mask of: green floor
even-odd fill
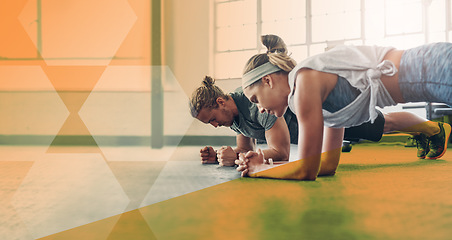
[[[440,160],[420,160],[415,157],[415,149],[401,146],[367,145],[355,145],[350,153],[344,153],[336,176],[319,178],[314,182],[307,182],[261,179],[240,178],[167,200],[153,204],[119,215],[49,236],[43,239],[78,239],[82,236],[86,239],[116,239],[301,239],[392,239],[451,239],[452,231],[452,156],[449,152]],[[199,165],[200,169],[211,172],[212,168]],[[191,176],[192,181],[203,181],[195,176]]]

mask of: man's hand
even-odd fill
[[[237,153],[229,146],[222,146],[217,152],[217,158],[220,165],[221,166],[233,166],[235,165],[235,161],[237,158]]]
[[[217,157],[216,153],[213,148],[209,146],[206,146],[200,150],[200,155],[202,163],[203,164],[213,164],[218,163],[217,158]]]

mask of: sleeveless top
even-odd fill
[[[390,47],[364,46],[338,46],[324,53],[310,57],[299,63],[289,74],[288,79],[291,92],[288,97],[288,104],[290,109],[295,113],[294,96],[294,92],[296,76],[298,71],[303,68],[307,68],[323,72],[335,74],[347,80],[351,86],[359,90],[360,92],[351,103],[337,111],[331,112],[323,109],[324,125],[328,127],[348,127],[357,126],[365,122],[371,121],[373,123],[377,116],[376,106],[382,107],[396,105],[396,103],[392,98],[384,86],[380,79],[382,75],[393,76],[397,71],[396,67],[391,61],[383,60],[385,55],[394,48]]]

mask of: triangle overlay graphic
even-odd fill
[[[61,152],[61,149],[57,149],[56,146],[67,145],[79,145],[95,147],[97,148],[97,145],[83,121],[78,114],[79,111],[94,88],[107,66],[43,66],[43,69],[47,76],[70,113],[57,135],[52,142],[47,152]],[[98,148],[96,152],[101,152]],[[92,148],[89,152],[93,152]]]

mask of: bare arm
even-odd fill
[[[236,153],[245,152],[245,153],[251,150],[251,151],[255,149],[255,140],[252,138],[247,137],[241,134],[238,134],[236,137],[236,142],[237,146],[234,150]]]
[[[290,136],[288,128],[283,117],[277,119],[272,128],[266,131],[265,134],[267,141],[268,149],[263,149],[263,153],[266,159],[272,158],[275,161],[288,161],[290,153]]]
[[[290,153],[290,136],[288,128],[286,123],[283,118],[277,118],[272,128],[266,131],[265,134],[267,140],[267,144],[269,148],[262,151],[266,159],[272,158],[275,161],[288,161]],[[217,155],[218,161],[222,166],[233,166],[234,162],[237,158],[237,153],[246,153],[249,151],[255,151],[255,139],[247,137],[239,133],[236,138],[237,146],[235,149],[230,148],[225,146],[221,148],[217,151]]]
[[[262,156],[255,152],[249,152],[245,155],[249,158],[245,160],[244,154],[241,159],[235,162],[240,166],[236,169],[242,172],[242,176],[248,175],[252,177],[264,177],[269,178],[290,179],[307,180],[301,178],[300,174],[297,172],[299,168],[303,168],[303,159],[277,166],[278,162],[273,166],[266,164],[262,164],[264,161]],[[324,128],[323,146],[320,163],[320,168],[318,174],[318,176],[334,175],[340,160],[341,148],[343,136],[343,128]]]
[[[317,72],[307,71],[302,71],[298,73],[296,81],[296,87],[294,97],[296,111],[299,127],[298,154],[299,161],[301,161],[298,170],[298,177],[301,179],[315,180],[320,170],[320,157],[322,148],[323,134],[322,94],[322,83]]]
[[[299,125],[298,160],[277,166],[272,168],[268,165],[262,164],[262,157],[258,154],[249,154],[250,158],[239,159],[237,162],[240,166],[236,169],[252,177],[260,177],[286,179],[309,180],[315,180],[318,174],[329,174],[336,169],[339,157],[336,151],[329,151],[335,147],[338,143],[333,140],[340,137],[342,130],[334,130],[326,134],[328,139],[325,148],[328,150],[323,156],[330,155],[325,162],[325,166],[320,169],[323,137],[323,124],[322,103],[327,94],[328,87],[331,87],[331,83],[337,79],[336,75],[307,70],[299,72],[297,75],[295,94],[295,101],[296,113]]]
[[[342,142],[343,138],[344,130],[343,128],[329,128],[325,127],[324,130],[323,145],[320,170],[317,176],[328,175],[334,175],[336,170],[339,163],[342,146]]]

